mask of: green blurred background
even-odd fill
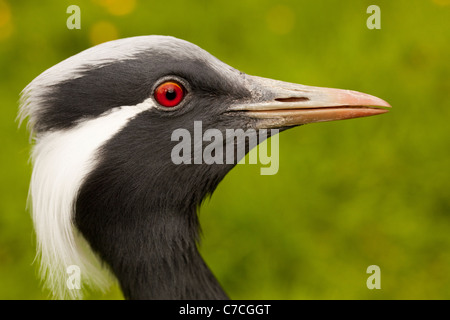
[[[98,43],[117,38],[151,34],[171,35],[193,42],[232,66],[250,74],[310,85],[358,90],[383,98],[393,106],[392,112],[375,117],[309,125],[283,132],[280,136],[280,170],[275,176],[261,176],[259,165],[238,165],[224,180],[199,213],[203,229],[202,254],[230,296],[235,299],[450,299],[450,32],[450,0],[396,1],[279,1],[255,0],[233,1],[118,1],[112,0],[82,1],[0,1],[0,89],[1,167],[0,200],[0,299],[48,299],[48,292],[42,291],[36,275],[35,244],[31,218],[25,207],[30,176],[28,132],[15,121],[20,91],[38,74],[62,60]],[[367,6],[377,4],[381,10],[381,30],[369,30],[366,26]],[[81,7],[81,30],[68,30],[66,9],[71,3]],[[368,265],[378,265],[381,270],[381,290],[369,290],[366,286]],[[91,299],[122,299],[117,286],[105,294],[89,293]]]

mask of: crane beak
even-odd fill
[[[245,112],[247,116],[257,120],[256,125],[257,129],[268,128],[280,128],[301,125],[309,123],[330,121],[347,119],[370,116],[386,113],[391,106],[383,100],[374,96],[356,91],[308,86],[290,83],[253,76],[246,76],[246,86],[252,94],[252,98],[248,101],[242,102],[232,105],[230,110]]]

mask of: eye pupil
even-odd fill
[[[157,87],[154,93],[154,97],[157,103],[162,106],[169,108],[174,107],[180,104],[184,97],[185,91],[182,85],[175,82],[169,81],[161,84]]]
[[[176,91],[172,89],[168,89],[166,92],[166,98],[169,100],[174,100],[177,96],[177,95]]]

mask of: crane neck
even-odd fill
[[[125,298],[132,299],[229,299],[199,253],[197,245],[199,225],[196,211],[182,212],[168,209],[157,212],[127,212],[127,208],[109,208],[110,222],[100,226],[91,219],[98,219],[99,212],[91,206],[87,212],[82,208],[77,209],[77,226],[88,241],[91,247],[110,268],[118,280]],[[135,209],[146,205],[139,206],[135,204]],[[102,220],[106,215],[102,212]]]
[[[136,227],[134,236],[126,238],[130,242],[121,257],[115,257],[111,260],[122,260],[121,264],[115,266],[115,273],[118,278],[125,297],[129,299],[227,299],[227,296],[199,253],[197,246],[198,225],[195,213],[187,215],[168,211],[157,214],[164,219],[158,219]]]

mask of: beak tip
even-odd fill
[[[387,108],[391,108],[390,104],[384,100],[375,96],[368,94],[355,91],[347,90],[331,89],[337,93],[337,99],[342,105],[357,106],[374,107]]]
[[[378,98],[379,102],[380,103],[375,106],[386,108],[390,108],[387,110],[386,111],[386,112],[390,110],[389,109],[393,108],[392,107],[389,103],[382,99]]]

